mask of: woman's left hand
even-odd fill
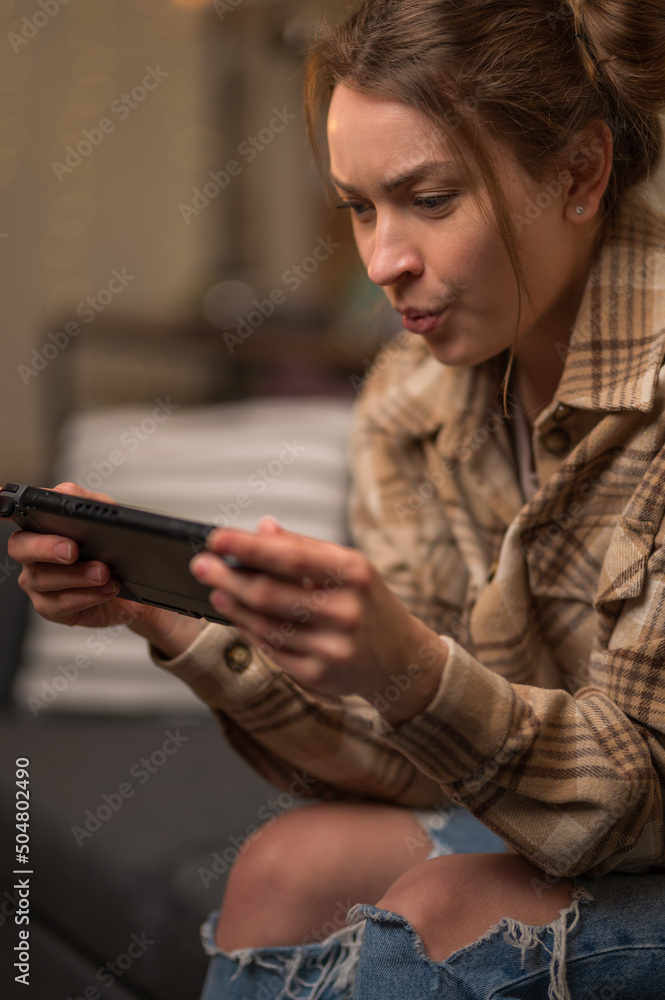
[[[209,535],[207,552],[194,557],[190,567],[195,578],[212,589],[211,604],[233,622],[249,643],[268,656],[302,687],[326,695],[359,694],[376,707],[394,725],[413,717],[425,708],[436,692],[446,656],[446,646],[434,632],[410,614],[361,552],[286,531],[269,518],[262,519],[256,533],[222,528]],[[253,573],[231,568],[219,556],[229,556],[257,570]],[[398,698],[386,699],[387,690],[400,692]]]

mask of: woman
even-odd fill
[[[362,553],[295,535],[265,520],[256,533],[220,530],[191,569],[238,629],[207,626],[145,607],[132,627],[151,642],[157,662],[189,683],[217,714],[231,743],[260,771],[286,789],[300,776],[310,795],[338,800],[286,814],[249,840],[231,875],[221,916],[205,929],[211,964],[204,999],[384,997],[632,997],[665,991],[665,896],[662,788],[665,774],[663,598],[664,354],[665,223],[645,206],[636,190],[661,158],[665,79],[665,9],[661,0],[593,0],[549,8],[540,0],[371,0],[308,56],[306,93],[311,138],[343,208],[350,211],[358,249],[371,280],[383,287],[406,330],[370,370],[355,422],[353,524]],[[18,533],[10,548],[37,610],[53,620],[96,627],[115,621],[123,604],[101,563],[77,565],[73,542]],[[225,566],[222,553],[265,570],[250,576]]]

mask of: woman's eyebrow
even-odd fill
[[[458,170],[458,164],[454,161],[432,161],[428,160],[395,177],[383,182],[382,187],[386,192],[390,193],[406,185],[420,181],[429,176],[443,177]],[[360,194],[359,190],[355,186],[345,183],[330,173],[329,176],[334,185],[351,194]]]

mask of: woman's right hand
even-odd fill
[[[19,585],[28,595],[36,611],[47,620],[66,625],[99,628],[122,624],[146,638],[167,657],[176,656],[190,644],[199,632],[200,626],[196,620],[162,609],[118,598],[119,583],[111,578],[109,568],[99,560],[78,562],[79,550],[76,542],[63,536],[42,534],[20,529],[10,536],[8,550],[9,556],[23,567],[18,579]],[[59,492],[95,500],[114,502],[107,495],[91,492],[73,483],[63,483],[53,488]]]

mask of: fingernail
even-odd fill
[[[223,610],[228,607],[228,597],[221,591],[213,591],[210,596],[211,602],[216,609]]]
[[[101,587],[99,592],[104,595],[114,595],[118,592],[120,588],[118,583],[114,581],[110,581],[102,587]]]
[[[258,522],[257,528],[260,532],[274,534],[280,533],[282,529],[280,525],[272,515],[264,515]]]
[[[190,571],[199,579],[204,580],[208,578],[215,562],[214,557],[204,554],[195,556],[190,565]]]
[[[71,543],[65,542],[60,542],[55,547],[55,553],[58,559],[63,562],[70,562],[72,553]]]
[[[94,565],[89,567],[86,573],[86,578],[92,582],[101,582],[102,576],[101,567],[98,565]]]

